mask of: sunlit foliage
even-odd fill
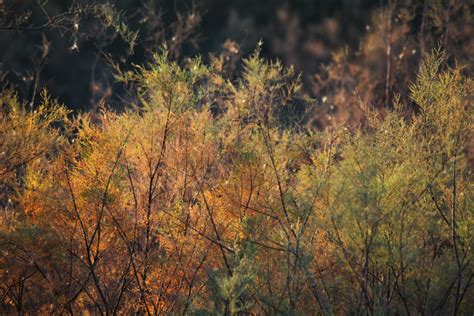
[[[472,139],[472,80],[463,76],[460,68],[447,67],[441,50],[425,56],[415,83],[409,84],[410,97],[421,109],[419,114],[406,115],[405,102],[395,97],[390,111],[382,116],[368,106],[364,107],[367,125],[352,132],[343,126],[332,131],[315,132],[298,124],[307,112],[299,110],[296,104],[313,102],[300,96],[300,78],[279,63],[262,60],[258,49],[245,61],[241,76],[234,81],[224,78],[217,59],[208,67],[197,58],[182,66],[169,60],[166,50],[155,56],[154,62],[121,74],[119,79],[136,85],[141,107],[118,115],[103,105],[98,116],[85,114],[70,118],[66,110],[44,92],[41,105],[31,110],[9,90],[2,91],[0,131],[1,213],[1,309],[9,313],[74,313],[85,311],[96,313],[180,314],[185,313],[235,314],[240,313],[275,314],[466,314],[474,308],[473,278],[474,230],[473,179],[469,149]]]

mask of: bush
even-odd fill
[[[472,117],[470,102],[473,81],[461,75],[459,68],[447,68],[439,51],[426,56],[415,83],[410,86],[411,98],[422,108],[420,114],[406,117],[403,102],[395,98],[392,111],[383,116],[366,107],[367,127],[351,132],[343,127],[333,132],[313,132],[280,115],[298,99],[299,78],[283,66],[260,59],[258,51],[245,61],[242,76],[234,82],[223,79],[215,67],[203,65],[198,58],[184,67],[168,61],[166,52],[156,56],[154,63],[123,74],[122,80],[136,82],[144,108],[116,114],[104,107],[98,117],[83,115],[68,121],[66,110],[43,93],[43,105],[31,112],[9,91],[2,92],[2,132],[3,212],[1,252],[3,310],[24,313],[39,311],[59,313],[83,310],[101,313],[300,313],[304,314],[387,313],[467,313],[472,307],[474,226],[472,174],[468,159]]]

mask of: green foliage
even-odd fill
[[[127,72],[118,76],[117,79],[126,82],[133,81],[138,84],[141,101],[146,109],[151,110],[157,108],[162,111],[181,112],[186,110],[190,107],[197,106],[202,98],[204,92],[201,86],[200,81],[207,77],[208,71],[199,58],[191,60],[185,67],[181,67],[175,62],[169,62],[168,53],[164,48],[160,54],[155,54],[153,63],[148,66],[150,67],[137,66],[134,72]]]
[[[255,265],[255,258],[256,250],[254,245],[237,242],[234,248],[235,252],[232,259],[232,275],[227,274],[226,271],[215,271],[209,272],[208,289],[212,294],[211,297],[214,303],[213,309],[208,309],[209,313],[217,315],[233,315],[247,312],[251,309],[253,305],[251,293],[251,289],[254,285],[254,281],[256,276]]]
[[[294,100],[297,98],[301,88],[301,80],[299,75],[295,74],[293,67],[287,68],[282,65],[280,61],[272,62],[267,61],[261,58],[260,54],[262,42],[260,42],[252,55],[248,58],[243,60],[243,72],[242,77],[237,88],[233,86],[229,87],[235,96],[235,115],[241,120],[247,123],[254,123],[282,127],[285,119],[290,123],[294,123],[296,111]]]

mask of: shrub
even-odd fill
[[[29,110],[9,89],[2,93],[1,122],[2,222],[1,231],[2,311],[26,313],[37,311],[60,313],[84,310],[100,313],[257,313],[300,314],[393,313],[463,314],[472,309],[474,226],[472,172],[469,163],[472,117],[472,80],[462,76],[459,68],[446,67],[442,52],[426,55],[415,83],[409,86],[411,99],[419,105],[421,112],[406,118],[403,101],[395,98],[392,110],[382,117],[367,106],[365,113],[368,124],[359,130],[311,131],[281,115],[298,100],[299,78],[279,64],[262,60],[258,51],[245,61],[242,76],[235,81],[218,80],[220,72],[195,60],[184,66],[168,61],[166,51],[156,56],[154,63],[124,74],[122,79],[136,82],[144,108],[117,114],[103,107],[99,116],[82,115],[68,121],[66,109],[43,93],[42,106]]]

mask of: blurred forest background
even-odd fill
[[[366,33],[374,12],[383,3],[377,0],[363,0],[309,1],[305,0],[287,1],[280,0],[262,1],[241,0],[237,1],[204,0],[200,1],[179,0],[146,1],[121,0],[112,2],[115,14],[122,13],[117,19],[126,24],[129,30],[138,34],[133,51],[129,50],[129,43],[114,34],[110,25],[102,25],[102,19],[80,14],[76,17],[80,26],[76,36],[65,30],[72,25],[70,21],[60,28],[47,27],[33,31],[3,30],[0,34],[0,60],[9,80],[24,87],[24,94],[29,95],[36,70],[40,66],[39,86],[47,85],[52,93],[73,109],[91,109],[101,97],[115,98],[113,104],[119,108],[124,105],[116,100],[123,90],[114,85],[113,72],[100,54],[105,53],[124,65],[149,61],[152,53],[160,49],[165,41],[178,59],[199,54],[206,60],[209,54],[223,52],[225,41],[232,40],[238,47],[237,56],[245,56],[251,53],[260,39],[264,42],[263,55],[269,58],[279,58],[287,65],[294,65],[297,71],[304,71],[306,87],[310,91],[311,75],[315,73],[322,64],[330,61],[332,52],[348,47],[353,50],[357,50],[361,37]],[[14,15],[29,12],[28,25],[41,25],[47,21],[41,6],[33,1],[16,1],[4,2],[6,20]],[[44,3],[44,8],[51,17],[68,11],[73,1],[51,0]],[[46,58],[42,60],[46,42],[49,48]],[[77,49],[71,49],[76,42]]]
[[[234,72],[240,58],[251,53],[259,41],[263,40],[262,55],[271,59],[279,58],[287,66],[294,66],[297,72],[301,72],[305,94],[318,99],[314,125],[318,127],[331,125],[335,122],[360,122],[360,115],[354,107],[354,92],[360,87],[368,88],[356,98],[382,107],[396,92],[406,99],[406,90],[401,87],[414,78],[417,63],[424,52],[440,44],[444,45],[450,60],[472,65],[472,1],[401,1],[357,0],[311,1],[307,0],[233,1],[205,0],[121,1],[105,2],[77,1],[10,1],[2,1],[0,21],[0,57],[1,69],[10,83],[18,85],[23,96],[31,98],[43,86],[73,110],[95,110],[102,99],[117,110],[123,109],[126,103],[133,100],[125,88],[114,80],[115,68],[130,69],[133,64],[142,64],[151,60],[152,54],[165,46],[170,49],[172,58],[182,63],[190,56],[198,55],[208,61],[211,55],[227,54],[233,66],[228,69]],[[335,80],[340,86],[335,94]]]

